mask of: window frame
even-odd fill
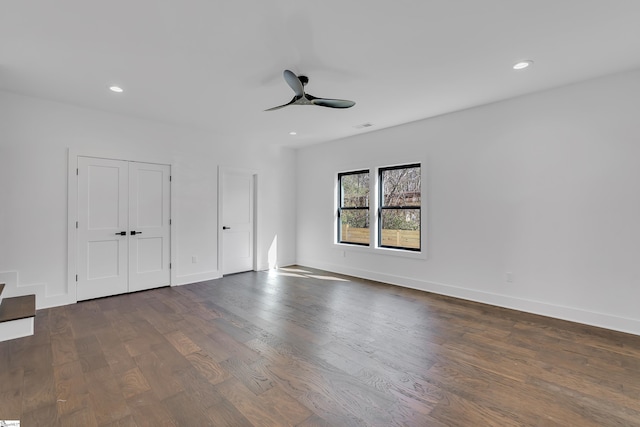
[[[380,161],[375,159],[370,161],[349,161],[334,169],[332,177],[334,191],[333,196],[333,232],[328,236],[328,243],[334,247],[336,259],[347,257],[352,254],[366,255],[376,257],[395,257],[409,260],[424,261],[428,260],[429,244],[428,234],[429,226],[428,218],[429,206],[428,178],[429,166],[429,156],[422,154],[417,155],[401,156],[390,155]],[[378,169],[387,167],[411,165],[412,164],[419,164],[421,168],[421,228],[420,233],[421,251],[411,251],[389,247],[381,247],[377,245],[378,239],[377,210],[379,194]],[[336,213],[339,206],[339,186],[338,175],[347,171],[358,171],[361,170],[370,170],[370,245],[366,246],[339,242],[337,233],[339,221]]]
[[[372,227],[370,215],[371,213],[371,178],[372,174],[370,169],[361,169],[361,170],[342,172],[338,173],[338,178],[337,182],[338,186],[337,193],[338,191],[337,210],[337,239],[336,237],[337,244],[361,247],[371,247],[371,233]],[[341,214],[343,210],[363,210],[367,212],[367,216],[369,216],[369,235],[370,239],[369,243],[364,243],[344,241],[342,239],[342,231]],[[368,203],[366,207],[343,207],[342,204],[343,200],[342,187],[342,178],[346,176],[364,174],[369,174],[369,186]]]
[[[422,180],[422,166],[420,162],[416,163],[381,167],[377,168],[377,179],[376,183],[378,187],[378,196],[376,205],[377,217],[376,225],[377,231],[376,247],[378,248],[399,250],[403,251],[418,252],[422,252],[422,182],[420,186],[420,205],[416,206],[388,206],[384,204],[384,185],[383,174],[385,171],[405,169],[416,168],[420,168],[420,180]],[[419,248],[415,248],[384,245],[382,243],[382,214],[384,210],[418,210],[420,213],[419,244]]]

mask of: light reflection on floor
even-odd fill
[[[305,322],[302,317],[298,319],[298,310],[292,307],[282,307],[278,295],[281,291],[293,296],[299,292],[298,286],[304,287],[318,285],[318,280],[346,283],[351,281],[345,278],[334,276],[325,272],[297,267],[277,267],[266,272],[271,280],[267,281],[267,286],[263,289],[265,293],[265,298],[259,298],[260,306],[265,310],[259,315],[265,320],[274,322],[272,332],[276,334],[296,334],[299,330],[298,323]],[[349,303],[343,299],[344,292],[349,292],[349,288],[328,286],[324,297],[332,309],[319,314],[323,319],[323,331],[316,332],[331,335],[344,329],[341,320],[341,316],[336,316],[336,314],[348,309]],[[303,291],[300,297],[295,298],[298,303],[308,306],[314,305],[313,298]],[[278,277],[289,277],[296,278],[297,286],[293,286],[289,283],[278,280]],[[311,279],[306,284],[304,279]],[[288,320],[283,322],[284,318]]]
[[[389,301],[400,298],[416,299],[415,290],[397,288],[397,292],[385,293],[371,291],[359,292],[357,304],[353,305],[352,288],[367,288],[373,283],[364,279],[352,281],[346,276],[338,277],[326,271],[296,267],[285,267],[265,271],[270,277],[264,289],[264,298],[257,296],[262,311],[259,317],[272,323],[269,332],[282,337],[299,334],[304,338],[306,331],[299,326],[307,324],[310,313],[320,326],[314,329],[315,339],[321,342],[337,339],[346,340],[355,333],[364,344],[375,342],[390,330],[399,335],[411,335],[424,341],[420,346],[411,350],[420,353],[422,347],[432,351],[434,345],[438,344],[439,337],[426,328],[409,326],[398,326],[398,318],[401,323],[411,319],[418,325],[425,322],[434,323],[428,305],[419,304],[410,312],[396,313],[388,311]],[[322,294],[314,296],[307,292],[299,290],[324,285],[318,281],[327,281],[327,286],[322,287]],[[355,309],[360,311],[360,322],[353,322],[343,314]],[[283,305],[279,293],[285,293],[301,306]],[[318,297],[323,301],[318,306],[315,301]],[[297,278],[286,281],[285,277]],[[408,293],[412,295],[403,296]]]
[[[300,269],[298,268],[285,267],[281,267],[277,269],[279,270],[289,272],[307,273],[311,273],[309,271]]]
[[[285,276],[292,277],[311,278],[323,280],[339,281],[343,282],[347,282],[349,280],[333,276],[321,275],[313,274],[309,271],[301,269],[295,268],[281,268],[273,269],[269,270],[269,276]]]
[[[306,277],[306,276],[298,274],[292,273],[288,273],[284,272],[274,269],[270,270],[269,271],[269,276],[273,276],[275,277],[279,276],[298,277]]]

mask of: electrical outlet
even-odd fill
[[[513,283],[513,273],[511,272],[506,272],[505,275],[505,281],[508,283]]]
[[[192,256],[192,263],[197,263],[198,261],[198,257],[196,256]]]

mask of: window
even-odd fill
[[[360,245],[369,246],[370,242],[369,211],[369,194],[370,190],[369,173],[368,169],[359,171],[340,173],[338,176],[339,191],[338,208],[338,242]]]
[[[421,169],[420,164],[379,168],[379,182],[378,239],[378,247],[401,249],[415,251],[421,251]]]

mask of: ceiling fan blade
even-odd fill
[[[347,100],[335,99],[315,98],[310,100],[312,104],[326,107],[335,108],[349,108],[355,105],[354,101]]]
[[[294,104],[299,98],[298,96],[294,96],[292,100],[289,102],[285,104],[267,109],[263,111],[271,111],[283,108],[290,105]]]
[[[292,89],[296,95],[300,97],[304,95],[304,87],[299,79],[296,74],[289,70],[285,70],[283,73],[284,78],[287,83]]]

